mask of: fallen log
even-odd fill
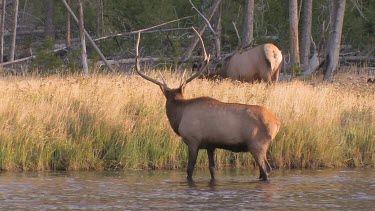
[[[151,30],[168,24],[183,20],[192,18],[194,16],[187,16],[182,18],[170,21],[157,25],[151,27],[138,30],[129,32],[114,34],[109,35],[107,36],[101,37],[94,39],[94,41],[98,41],[106,39],[111,39],[111,38],[124,36],[135,35],[139,33],[137,32],[148,33],[159,32],[163,30],[155,30],[153,31]],[[168,29],[164,30],[164,31],[175,30],[186,30],[191,28],[176,28],[174,29]]]
[[[340,60],[348,62],[375,62],[375,57],[363,56],[343,56],[339,58],[341,59]]]
[[[30,60],[31,59],[35,58],[35,56],[31,56],[27,57],[19,59],[12,61],[1,63],[0,62],[0,67],[6,66],[9,65],[18,63]]]
[[[177,61],[173,58],[167,58],[149,57],[142,57],[144,58],[139,58],[140,63],[153,63],[160,62],[164,61],[172,63],[172,62]],[[135,64],[135,58],[130,58],[126,59],[112,60],[108,60],[109,65],[115,65],[119,66],[121,64],[129,65],[130,64]],[[188,61],[200,61],[202,57],[198,56],[194,56]],[[101,61],[96,62],[96,66],[101,66],[105,64]],[[179,62],[183,62],[182,58]]]

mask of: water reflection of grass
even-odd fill
[[[4,78],[0,80],[0,170],[67,170],[116,169],[128,168],[141,169],[180,168],[186,166],[187,160],[186,146],[173,132],[166,118],[164,105],[165,100],[158,87],[137,77],[121,76],[116,75],[97,76],[90,78],[73,77],[25,78]],[[280,83],[276,86],[267,88],[262,84],[243,84],[229,81],[215,82],[197,79],[187,86],[186,97],[210,96],[226,102],[234,102],[263,105],[271,110],[282,122],[282,128],[271,147],[268,156],[272,167],[294,167],[298,168],[346,166],[375,166],[375,94],[363,94],[356,91],[341,90],[337,87],[325,84],[312,86],[301,82]],[[249,153],[237,154],[222,150],[217,150],[217,166],[254,166],[254,161]],[[206,153],[202,151],[199,155],[198,167],[207,167]],[[179,81],[178,77],[169,74],[166,79],[176,86]]]

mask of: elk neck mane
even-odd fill
[[[188,99],[184,99],[183,95],[182,94],[178,94],[171,98],[167,98],[166,105],[166,111],[167,117],[174,132],[178,135],[180,135],[178,131],[179,126],[183,115],[184,109],[188,106],[192,104],[199,103],[204,103],[215,104],[220,101],[218,101],[215,99],[208,97],[203,97]]]

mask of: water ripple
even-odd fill
[[[91,210],[152,210],[156,209],[165,210],[223,210],[234,209],[238,210],[291,209],[297,210],[316,209],[347,209],[351,210],[364,209],[372,209],[375,205],[375,174],[374,170],[358,169],[273,171],[271,182],[262,182],[257,180],[257,170],[223,170],[217,172],[217,180],[210,181],[208,172],[204,170],[198,171],[194,174],[195,182],[185,182],[185,171],[141,171],[107,172],[57,172],[35,173],[0,173],[0,210],[11,210],[15,209],[28,210],[48,210],[53,209],[76,210],[86,209]]]

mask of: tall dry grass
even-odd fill
[[[176,168],[185,167],[187,163],[186,145],[173,133],[166,118],[164,105],[165,100],[158,87],[136,76],[105,75],[97,75],[90,78],[84,78],[76,76],[39,78],[35,77],[17,78],[5,77],[0,79],[0,170],[63,170],[168,168]],[[217,82],[197,79],[187,86],[186,97],[210,96],[225,102],[233,102],[262,105],[272,111],[282,122],[281,130],[270,148],[268,157],[273,167],[306,168],[344,166],[375,166],[375,94],[361,95],[355,91],[343,91],[329,84],[313,86],[299,81],[278,84],[268,88],[263,84],[250,84],[227,81]],[[249,153],[233,153],[219,149],[216,158],[219,167],[226,166],[254,166],[254,161]],[[198,167],[207,166],[206,152],[200,151],[198,159]],[[166,77],[172,87],[177,85],[179,78],[168,73]]]

